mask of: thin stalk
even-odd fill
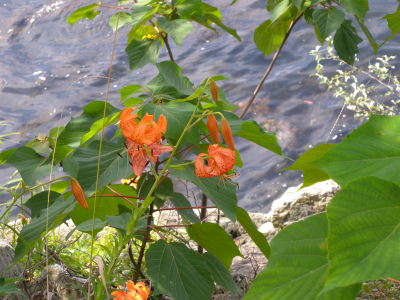
[[[284,38],[273,58],[265,73],[260,82],[253,93],[253,94],[249,99],[244,109],[238,118],[242,119],[247,112],[258,93],[272,69],[281,51],[291,32],[293,28],[297,22],[303,15],[303,14],[304,13],[300,14],[298,18],[296,20],[296,16],[294,17]]]
[[[197,209],[204,208],[209,209],[218,208],[215,206],[197,206],[195,207],[188,207],[172,208],[163,208],[154,210],[156,213],[156,211],[160,211],[177,210],[182,210]]]

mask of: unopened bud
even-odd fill
[[[221,132],[225,142],[231,150],[235,150],[235,148],[232,134],[231,129],[228,122],[226,118],[223,117],[221,121]]]
[[[216,82],[213,80],[211,80],[210,83],[210,87],[211,93],[213,98],[216,103],[218,102],[218,88]]]
[[[219,137],[218,124],[216,119],[214,115],[211,114],[207,116],[207,127],[212,138],[215,143],[218,144],[219,142]]]
[[[71,190],[78,203],[86,210],[88,209],[88,205],[85,198],[83,191],[80,185],[76,179],[72,178],[71,181]]]

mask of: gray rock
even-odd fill
[[[21,265],[17,263],[11,269],[7,270],[12,264],[15,255],[15,251],[9,242],[5,239],[0,238],[0,277],[14,278],[17,277],[23,277],[23,269]],[[8,297],[9,300],[26,300],[29,298],[23,294],[12,294],[11,297]],[[17,286],[21,288],[23,284],[18,282]],[[1,296],[0,294],[0,299],[3,299],[7,296]]]

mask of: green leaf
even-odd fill
[[[157,27],[163,30],[169,34],[174,41],[177,46],[180,47],[184,39],[190,32],[193,28],[193,27],[192,23],[187,20],[183,19],[177,19],[172,21],[166,18],[162,17],[157,19]]]
[[[209,24],[209,23],[208,19],[200,15],[191,15],[190,18],[190,20],[192,20],[205,27],[217,33],[217,30]]]
[[[125,50],[128,55],[129,59],[129,66],[131,71],[143,67],[149,63],[154,64],[156,63],[159,55],[160,45],[161,47],[161,42],[159,39],[155,40],[146,38],[141,40],[134,40],[128,44]]]
[[[40,141],[36,140],[30,147],[36,151],[36,152],[40,153],[44,153],[48,152],[50,148],[49,147],[50,144],[49,141]]]
[[[303,185],[300,187],[302,188],[310,186],[318,182],[326,181],[331,177],[325,172],[312,165],[306,164],[309,162],[315,161],[324,155],[328,150],[332,148],[336,144],[322,144],[305,152],[304,154],[300,156],[298,160],[291,166],[283,170],[303,171]]]
[[[194,92],[193,88],[194,84],[186,77],[182,75],[182,69],[175,63],[171,61],[166,61],[155,64],[159,71],[163,76],[168,84],[174,87],[179,91],[183,93],[190,94]]]
[[[358,17],[361,21],[361,23],[364,23],[364,19],[365,15],[369,9],[368,4],[368,0],[340,0],[340,5],[343,6],[348,14],[352,14]]]
[[[123,198],[119,196],[106,187],[104,187],[99,190],[97,199],[96,200],[96,211],[95,218],[101,221],[105,221],[107,216],[114,216],[119,214],[119,206],[124,206],[131,209],[135,208]],[[73,221],[76,226],[88,220],[93,220],[95,198],[91,197],[86,199],[88,206],[88,210],[83,209],[80,205],[76,205],[74,210],[71,212],[69,214]],[[137,200],[130,197],[136,197],[137,195],[133,188],[130,185],[116,184],[108,186],[113,190],[119,194],[126,197],[130,201],[135,204]],[[113,197],[100,197],[100,195],[113,195]]]
[[[51,166],[49,164],[43,165],[47,158],[42,156],[38,154],[32,149],[28,147],[22,147],[15,149],[14,153],[7,159],[6,163],[11,166],[17,169],[26,185],[29,187],[33,187],[38,179],[39,179],[50,174],[50,170]]]
[[[324,40],[336,30],[343,22],[345,17],[344,13],[338,10],[334,9],[329,10],[323,9],[318,9],[313,12],[313,19],[321,34],[322,40]]]
[[[125,12],[119,12],[121,13],[117,13],[112,16],[109,21],[109,25],[113,28],[113,32],[115,32],[117,28],[117,21],[118,23],[118,28],[120,28],[126,24],[131,20],[131,15]],[[119,15],[119,20],[118,18]]]
[[[63,171],[67,173],[74,178],[77,178],[78,173],[79,169],[79,165],[77,161],[72,157],[66,157],[62,159],[62,161]]]
[[[48,200],[49,202],[49,206],[51,206],[60,195],[60,193],[54,191],[50,191],[50,196],[48,191],[43,191],[31,197],[25,204],[30,210],[31,212],[31,218],[38,217],[38,216],[41,210],[46,209],[48,205]],[[69,180],[65,182],[69,183]],[[49,201],[48,199],[49,196]]]
[[[121,139],[117,144],[104,139],[103,140],[99,173],[97,177],[97,169],[99,154],[99,149],[100,141],[95,141],[89,144],[87,147],[79,149],[74,153],[74,157],[79,164],[79,170],[77,178],[76,178],[82,187],[84,194],[88,196],[95,192],[96,180],[98,176],[98,189],[99,189],[116,179],[125,178],[132,174],[132,170],[129,164],[129,160],[126,149]],[[119,152],[122,156],[122,159],[118,154]]]
[[[151,20],[153,16],[151,15],[143,19],[134,26],[132,28],[127,34],[128,38],[127,44],[131,43],[133,39],[137,39],[139,40],[145,37],[154,36],[158,35],[155,29],[152,25],[144,25],[147,21]]]
[[[15,149],[9,149],[11,150],[6,150],[1,152],[0,155],[0,165],[5,163],[8,158],[14,153]]]
[[[363,22],[361,22],[359,18],[356,15],[356,19],[361,28],[366,36],[372,47],[374,51],[375,56],[376,55],[379,48],[378,44],[377,43],[372,35],[369,31],[367,27],[365,26]]]
[[[254,42],[258,49],[262,52],[264,52],[265,57],[269,55],[278,49],[284,39],[286,33],[290,25],[290,21],[287,21],[282,18],[277,21],[273,23],[269,20],[266,21],[256,28],[254,34]]]
[[[70,180],[65,180],[63,181],[59,181],[52,184],[50,190],[58,193],[62,193],[71,186],[71,184]],[[46,199],[47,201],[47,198]],[[46,203],[47,205],[47,202]]]
[[[236,195],[236,186],[229,180],[224,184],[220,183],[220,177],[208,178],[197,178],[194,167],[195,166],[189,165],[184,166],[185,170],[169,169],[171,175],[176,177],[190,181],[197,185],[208,198],[213,203],[221,210],[223,211],[227,218],[228,218],[233,222],[235,222],[236,218],[237,198]]]
[[[283,15],[285,14],[290,7],[291,5],[290,0],[282,0],[282,1],[278,3],[272,11],[270,17],[270,21],[273,23]]]
[[[312,216],[304,220],[288,226],[281,231],[271,242],[272,253],[269,260],[266,268],[257,276],[243,300],[257,299],[258,300],[269,299],[290,300],[294,299],[311,300],[317,299],[317,296],[324,286],[324,279],[327,273],[328,267],[327,252],[325,242],[328,235],[328,224],[326,214],[324,213]],[[359,285],[344,288],[346,297],[340,298],[326,298],[324,299],[338,300],[354,299],[360,289]]]
[[[307,23],[307,24],[311,25],[315,25],[315,23],[312,15],[314,11],[314,9],[312,8],[305,10],[304,14],[304,18]]]
[[[121,96],[121,97],[120,101],[124,101],[126,99],[130,96],[137,93],[142,93],[143,91],[141,86],[137,85],[129,85],[125,87],[124,87],[119,91]]]
[[[120,112],[119,112],[112,115],[104,118],[94,122],[91,127],[89,132],[83,135],[82,139],[81,140],[81,144],[83,144],[89,140],[93,137],[103,129],[103,125],[105,128],[110,125],[115,123],[118,119],[119,121]]]
[[[213,14],[207,13],[203,15],[205,16],[204,17],[213,22],[222,29],[227,32],[233,36],[240,42],[241,40],[239,36],[238,35],[236,30],[227,26],[216,16]]]
[[[190,202],[189,202],[183,194],[179,193],[174,193],[172,197],[168,199],[171,201],[175,208],[190,207],[192,206]],[[200,223],[199,218],[192,209],[184,209],[180,210],[176,210],[180,215],[184,216],[190,221],[193,223]],[[183,170],[185,169],[182,166]]]
[[[97,121],[103,119],[104,107],[104,101],[92,101],[84,107],[83,112],[79,117],[72,118],[65,127],[58,138],[57,142],[56,155],[56,162],[58,162],[74,150],[70,147],[76,148],[80,146],[83,137],[90,131],[93,124]],[[105,116],[109,117],[116,114],[121,112],[113,106],[108,103],[106,107],[106,112]],[[90,135],[93,136],[98,132],[92,131]]]
[[[398,150],[400,147],[400,116],[391,117],[376,115],[371,115],[370,120],[357,128],[340,143],[331,148],[326,154],[319,159],[309,163],[316,166],[327,173],[336,182],[343,187],[349,183],[361,177],[370,176],[374,176],[400,185],[400,178],[398,175],[398,167],[400,159],[400,153]]]
[[[229,235],[225,231],[222,227],[217,224],[204,222],[191,225],[187,229],[189,237],[209,252],[214,255],[224,264],[226,268],[230,267],[232,263],[232,259],[237,256],[242,256],[237,246]]]
[[[400,278],[400,262],[398,258],[398,251],[400,243],[400,201],[399,197],[400,189],[398,185],[375,177],[364,177],[349,184],[336,194],[327,209],[329,224],[329,234],[327,242],[328,248],[329,270],[324,290],[360,282],[390,277],[395,278]]]
[[[183,244],[174,242],[168,243],[164,240],[160,240],[150,246],[145,255],[148,276],[155,286],[155,294],[163,293],[175,299],[184,300],[199,300],[210,299],[214,285],[207,265],[201,256],[197,255],[193,250],[189,249]]]
[[[228,269],[223,265],[219,259],[210,253],[208,252],[207,252],[203,254],[203,257],[215,282],[219,285],[221,285],[225,290],[230,291],[234,294],[236,294],[237,290],[236,285],[232,278],[232,276]]]
[[[282,155],[281,150],[276,138],[276,134],[269,134],[261,129],[259,125],[253,120],[244,121],[241,126],[242,131],[238,133],[234,133],[234,135],[241,137],[263,147],[279,155]]]
[[[90,5],[82,7],[73,12],[67,19],[68,23],[72,26],[73,24],[79,20],[86,18],[88,18],[90,21],[100,13],[100,11],[95,11],[95,10],[100,4],[101,3],[97,4],[95,3]]]
[[[185,19],[189,19],[192,15],[200,14],[201,16],[203,13],[203,4],[201,0],[185,0],[176,6],[177,9],[181,18]]]
[[[157,121],[160,115],[165,115],[167,122],[167,126],[166,135],[173,138],[177,139],[181,136],[193,113],[195,107],[192,104],[184,102],[176,103],[172,102],[165,104],[155,105],[151,103],[145,104],[142,109],[142,113],[146,112],[152,115],[154,115],[154,119]],[[194,126],[191,130],[186,133],[183,139],[198,146],[200,138],[198,127]]]
[[[303,0],[292,0],[292,1],[299,10],[301,6],[301,5],[303,2]]]
[[[246,231],[257,246],[267,259],[268,258],[269,258],[271,253],[271,249],[265,236],[260,232],[258,230],[254,225],[247,211],[240,207],[237,207],[236,214],[236,216],[238,221]]]
[[[334,37],[334,46],[337,53],[339,57],[347,63],[353,65],[355,57],[359,50],[357,45],[362,42],[362,39],[358,36],[356,31],[352,24],[352,20],[345,20],[337,31]]]
[[[126,107],[130,107],[140,104],[142,104],[144,101],[138,98],[129,98],[125,100],[124,105]]]
[[[149,17],[156,13],[159,9],[160,5],[158,4],[156,7],[144,6],[137,8],[131,13],[131,19],[129,23],[130,24],[134,24],[148,18]]]
[[[30,223],[24,226],[20,232],[20,236],[17,241],[17,245],[15,249],[15,256],[13,262],[14,264],[20,260],[24,256],[28,253],[29,249],[27,247],[28,245],[31,249],[38,239],[46,232],[46,228],[50,230],[60,225],[63,220],[67,215],[74,207],[77,202],[73,196],[70,197],[66,200],[64,200],[64,196],[60,195],[48,209],[48,211],[46,207],[39,212],[39,216],[32,218]],[[22,238],[24,241],[23,243]]]
[[[94,225],[93,223],[93,219],[91,218],[87,218],[89,219],[85,221],[76,226],[76,230],[78,230],[85,233],[92,234],[93,231],[93,238],[101,231],[103,230],[106,225],[106,221],[102,221],[99,219],[98,218],[94,219]]]
[[[389,40],[393,38],[400,30],[400,3],[395,13],[386,15],[386,16],[381,19],[381,20],[386,19],[388,24],[389,29],[392,31],[392,35],[385,40],[379,47],[379,49],[383,45]]]

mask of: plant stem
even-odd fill
[[[188,207],[172,208],[163,208],[154,210],[155,212],[157,211],[161,211],[176,210],[180,210],[197,209],[204,208],[209,209],[218,208],[215,206],[198,206],[196,207]]]
[[[300,14],[298,18],[296,20],[296,16],[294,17],[284,38],[273,58],[265,73],[260,82],[253,93],[253,94],[249,99],[244,109],[238,118],[242,119],[247,112],[252,103],[257,95],[263,84],[270,73],[282,49],[292,30],[295,25],[300,18],[302,18],[303,14],[304,13]]]
[[[207,197],[203,192],[202,194],[202,202],[201,206],[203,206],[200,213],[200,222],[202,223],[203,221],[206,217],[207,208],[204,207],[207,207]],[[199,245],[198,246],[198,252],[201,254],[203,254],[203,247]]]

